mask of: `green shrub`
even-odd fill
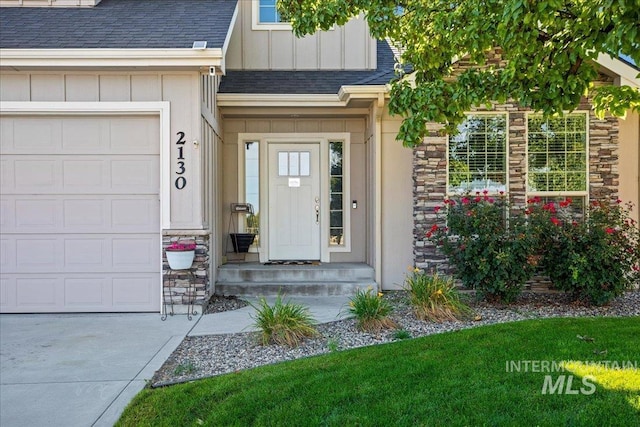
[[[539,235],[541,260],[540,264],[543,271],[549,277],[556,288],[569,292],[576,299],[592,304],[601,305],[620,295],[634,283],[640,279],[640,234],[637,224],[629,217],[631,205],[623,206],[619,200],[614,204],[593,201],[584,215],[574,215],[572,209],[572,200],[568,198],[559,203],[544,203],[537,198],[529,200],[527,212],[531,224]]]
[[[439,322],[447,320],[454,320],[469,316],[471,312],[470,308],[461,301],[459,292],[455,288],[452,278],[440,276],[437,272],[429,275],[416,267],[412,272],[405,280],[404,288],[408,292],[410,302],[417,317],[421,320],[429,320]]]
[[[397,327],[396,322],[389,318],[392,308],[388,301],[384,300],[381,293],[373,293],[373,290],[370,286],[366,291],[358,289],[353,297],[350,298],[349,307],[349,312],[356,318],[359,328],[364,331],[373,332],[379,332],[384,329],[392,329]]]
[[[273,306],[269,305],[265,298],[260,299],[257,306],[251,304],[256,311],[254,318],[254,325],[260,332],[260,340],[263,345],[273,344],[286,345],[294,347],[300,344],[305,338],[314,336],[318,333],[314,326],[315,321],[309,313],[308,308],[303,305],[294,303],[290,301],[282,302],[282,295],[278,295]]]
[[[536,239],[523,216],[506,216],[509,208],[506,198],[503,194],[495,199],[485,190],[482,194],[478,191],[475,196],[464,196],[457,200],[449,199],[445,201],[445,206],[436,208],[440,225],[434,224],[426,237],[433,241],[447,257],[454,269],[454,273],[462,282],[465,287],[476,290],[486,299],[494,301],[512,302],[519,296],[525,283],[533,275],[534,267],[530,261],[536,250]]]

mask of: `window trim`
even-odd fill
[[[497,111],[483,111],[475,112],[464,112],[465,116],[505,116],[505,187],[504,194],[507,195],[509,194],[510,181],[509,176],[510,133],[509,112]],[[446,148],[446,172],[445,193],[447,197],[462,197],[464,194],[455,193],[450,191],[449,160],[450,135],[447,135]],[[497,192],[489,192],[488,194],[492,196],[500,195],[499,191]]]
[[[259,186],[260,196],[260,203],[263,207],[268,205],[268,145],[272,143],[298,143],[302,146],[306,143],[320,143],[320,180],[321,202],[321,231],[320,238],[321,262],[330,262],[331,253],[351,252],[352,229],[351,224],[351,182],[350,167],[343,168],[343,209],[344,245],[329,245],[330,236],[329,225],[330,212],[329,181],[330,170],[329,153],[330,149],[329,142],[343,142],[343,163],[350,166],[351,158],[351,134],[347,132],[325,133],[247,133],[239,132],[237,138],[237,163],[238,171],[237,200],[243,203],[245,196],[244,143],[249,142],[258,142],[260,147],[259,164],[260,182]],[[268,209],[260,209],[260,243],[258,251],[261,263],[268,261],[268,241],[269,237],[268,224]]]
[[[260,22],[260,0],[252,0],[252,30],[271,30],[288,31],[292,31],[291,23],[287,22]]]
[[[577,110],[570,112],[564,111],[562,116],[576,115],[581,114],[585,116],[585,148],[586,160],[585,165],[586,189],[582,191],[529,191],[529,116],[540,116],[543,114],[530,111],[525,112],[525,188],[526,200],[536,196],[541,197],[584,197],[585,207],[589,205],[590,201],[590,131],[590,115],[588,110]]]

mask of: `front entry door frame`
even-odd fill
[[[269,146],[273,144],[292,144],[299,145],[302,151],[305,144],[319,144],[320,160],[320,262],[330,262],[330,253],[335,252],[347,252],[351,251],[350,226],[350,216],[346,204],[350,202],[349,195],[349,170],[345,167],[345,193],[344,197],[346,214],[344,219],[345,233],[345,244],[340,246],[329,246],[329,233],[330,201],[328,187],[330,181],[329,152],[329,141],[342,141],[344,145],[344,152],[345,160],[349,160],[350,133],[344,133],[278,133],[268,134],[242,133],[238,135],[239,173],[238,192],[239,196],[238,200],[242,201],[244,192],[244,180],[243,155],[245,143],[252,141],[259,142],[259,156],[260,182],[259,186],[260,198],[260,235],[259,260],[263,263],[270,260],[269,247],[269,200],[269,167]]]
[[[268,144],[269,153],[268,166],[269,196],[269,260],[319,260],[321,252],[320,199],[322,192],[320,174],[320,142],[290,144],[272,143]]]

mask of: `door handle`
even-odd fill
[[[315,206],[316,222],[316,224],[319,224],[319,216],[320,212],[319,211],[319,206],[317,203]]]

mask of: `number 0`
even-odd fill
[[[183,190],[181,189],[185,188],[187,182],[185,177],[183,176],[179,176],[181,177],[176,178],[175,183],[175,187],[179,190]]]

